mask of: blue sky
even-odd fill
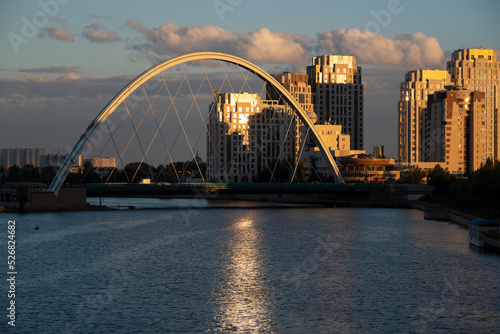
[[[380,1],[269,1],[253,0],[141,1],[73,0],[9,1],[0,0],[0,147],[46,147],[49,151],[73,144],[81,131],[105,105],[105,98],[120,90],[128,81],[156,62],[186,52],[208,50],[235,53],[267,69],[281,68],[304,72],[312,56],[329,53],[353,53],[363,68],[365,87],[365,149],[370,150],[377,140],[386,146],[387,153],[395,156],[398,89],[406,71],[415,68],[443,68],[450,53],[455,49],[482,46],[500,50],[499,24],[500,0],[463,1],[386,0]],[[58,79],[70,74],[88,80],[65,85]],[[246,44],[265,45],[267,58],[252,52]],[[38,19],[35,33],[26,35],[26,20],[33,22]],[[369,42],[365,48],[353,44],[353,37]],[[188,40],[184,32],[205,35]],[[93,77],[106,78],[106,83],[95,84]],[[288,55],[280,54],[285,47],[289,50]],[[150,39],[159,31],[158,39]],[[73,104],[72,113],[66,110]]]

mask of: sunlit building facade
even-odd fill
[[[304,165],[306,179],[313,175],[320,176],[327,176],[331,174],[331,168],[327,160],[310,135],[306,137],[307,131],[302,127],[301,136],[301,140],[304,144],[301,157]],[[333,157],[345,156],[352,154],[350,147],[350,135],[342,133],[342,125],[326,125],[316,124],[315,127],[323,141],[330,151]]]
[[[258,94],[240,93],[217,93],[214,101],[210,106],[207,139],[207,177],[208,181],[229,182],[255,182],[257,175],[263,170],[273,171],[277,161],[287,161],[291,166],[296,158],[296,136],[288,130],[296,127],[296,119],[291,111],[287,111],[284,106],[273,100],[261,100]]]
[[[94,168],[112,168],[116,167],[116,158],[112,157],[95,157],[97,156],[89,157],[85,157],[81,155],[79,155],[78,160],[78,166],[84,167],[87,162],[90,162]]]
[[[312,65],[307,67],[307,74],[312,93],[312,102],[314,106],[314,111],[318,118],[318,124],[324,124],[341,125],[343,134],[349,134],[351,142],[350,145],[352,149],[359,150],[363,150],[363,124],[364,106],[362,76],[361,67],[356,65],[355,57],[342,55],[325,55],[312,58]]]
[[[308,76],[304,74],[284,72],[282,73],[278,73],[272,74],[273,78],[277,80],[292,96],[299,104],[306,114],[313,112],[314,108],[312,102],[311,87],[308,82]],[[271,85],[266,85],[266,98],[269,100],[273,100],[278,101],[278,104],[283,105],[287,113],[292,113],[292,111],[287,109],[290,108],[279,92]],[[300,129],[302,122],[297,118],[293,129],[290,129],[293,133],[295,137],[296,148],[296,153],[295,155],[297,159],[299,158],[301,149],[300,134]],[[294,111],[293,114],[297,115]]]
[[[450,76],[447,71],[439,70],[413,70],[406,73],[405,78],[405,82],[400,83],[400,94],[398,118],[398,160],[404,164],[409,165],[422,160],[422,144],[423,140],[422,125],[422,117],[423,111],[427,106],[428,95],[433,93],[437,90],[443,90],[445,85],[450,85]]]
[[[465,89],[455,88],[436,92],[428,98],[428,108],[424,109],[423,122],[424,143],[423,154],[423,161],[439,163],[452,174],[461,175],[476,170],[487,159],[487,149],[491,144],[486,135],[486,119],[485,94],[481,92],[475,92]]]
[[[15,165],[22,168],[26,165],[32,165],[35,167],[42,167],[42,163],[43,155],[45,155],[45,148],[5,148],[0,150],[0,162],[5,168],[9,168]]]
[[[451,75],[451,81],[457,85],[473,91],[483,92],[485,95],[485,106],[486,110],[485,131],[487,147],[486,148],[486,153],[488,157],[500,160],[500,117],[499,113],[500,65],[495,51],[491,49],[459,49],[452,53],[451,60],[446,62],[446,67]]]

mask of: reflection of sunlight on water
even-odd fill
[[[228,244],[228,251],[227,255],[228,265],[224,268],[223,279],[220,294],[220,310],[217,318],[222,331],[255,332],[270,330],[269,311],[269,295],[268,288],[264,283],[265,275],[263,271],[264,266],[260,249],[260,232],[255,227],[252,220],[244,220],[235,224]]]

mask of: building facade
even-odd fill
[[[323,124],[342,125],[342,130],[344,134],[349,134],[351,142],[350,145],[352,149],[359,150],[363,150],[363,134],[364,96],[361,67],[357,66],[355,57],[351,56],[335,55],[325,55],[312,58],[312,65],[307,67],[307,74],[312,93],[312,102],[314,106],[314,111],[318,118],[318,124]]]
[[[285,72],[281,73],[276,73],[272,75],[292,96],[299,104],[305,112],[306,114],[310,114],[314,109],[312,102],[311,87],[308,82],[308,76],[304,74]],[[293,110],[289,110],[290,106],[286,102],[278,91],[271,85],[266,85],[266,99],[271,100],[278,101],[278,104],[283,105],[286,113],[296,114]],[[295,136],[296,150],[296,158],[299,159],[302,144],[300,140],[300,129],[303,123],[296,117],[295,127],[292,130]],[[295,163],[299,161],[294,161]]]
[[[447,71],[439,70],[413,70],[406,73],[405,78],[405,82],[400,83],[400,94],[398,118],[398,160],[407,166],[416,162],[422,161],[422,143],[423,139],[422,128],[422,117],[423,111],[427,106],[428,95],[433,93],[437,90],[443,90],[445,85],[450,85],[450,76]]]
[[[486,135],[486,121],[485,94],[481,92],[474,92],[466,89],[456,88],[436,92],[428,98],[428,108],[424,109],[423,126],[425,135],[423,153],[423,161],[441,163],[452,174],[460,175],[476,170],[487,158],[487,148],[491,146],[491,142]]]
[[[307,131],[303,128],[301,128],[301,140],[304,144],[301,156],[305,171],[305,177],[308,178],[312,175],[316,175],[319,177],[331,175],[332,172],[327,160],[314,141],[309,135],[306,139]],[[315,124],[315,127],[325,144],[328,148],[333,157],[336,157],[353,154],[350,148],[350,136],[347,134],[342,134],[342,125],[327,125]],[[313,118],[310,119],[314,122]]]
[[[210,106],[207,139],[207,179],[222,182],[254,182],[261,171],[274,172],[277,161],[285,162],[292,166],[296,158],[296,134],[289,130],[296,128],[296,118],[292,112],[287,110],[276,101],[268,100],[261,100],[258,94],[240,93],[217,93],[214,101]]]
[[[85,157],[81,155],[79,155],[78,160],[78,166],[83,167],[84,167],[87,162],[90,162],[94,168],[112,168],[116,167],[116,158],[112,157],[95,157],[97,156],[89,157]]]
[[[453,52],[451,58],[446,64],[446,71],[432,70],[416,70],[406,73],[405,82],[401,83],[398,122],[398,157],[401,163],[407,166],[411,164],[433,160],[446,161],[446,151],[443,159],[442,151],[429,151],[430,147],[428,141],[429,131],[438,131],[439,124],[433,124],[433,117],[446,115],[444,108],[450,108],[449,117],[461,117],[460,112],[467,113],[466,122],[471,121],[468,132],[474,129],[482,129],[483,133],[476,130],[468,134],[478,140],[476,144],[470,145],[466,153],[461,153],[469,157],[465,161],[467,168],[453,164],[453,171],[457,172],[470,171],[477,169],[485,158],[500,159],[500,126],[499,103],[500,63],[494,50],[488,49],[460,49]],[[464,104],[453,100],[452,95],[462,95],[469,94],[468,100],[474,105]],[[455,86],[445,96],[442,92],[434,96],[435,91],[444,91],[444,86]],[[453,124],[463,123],[464,120],[450,118],[442,121]],[[453,137],[458,136],[461,131],[452,126],[451,131],[458,134],[447,134]],[[480,102],[482,94],[473,95],[472,92],[484,93],[484,101]],[[429,96],[433,96],[432,105],[428,105],[427,101]],[[425,130],[429,125],[432,130]],[[429,116],[423,117],[425,111]],[[476,115],[470,114],[475,110]],[[461,110],[466,106],[468,110]],[[473,99],[478,102],[473,104]],[[442,135],[447,135],[445,130]],[[483,105],[485,109],[480,111]],[[434,147],[439,144],[435,142]]]
[[[277,80],[295,99],[306,113],[314,111],[314,107],[312,103],[311,87],[308,82],[308,76],[305,74],[294,73],[286,72],[278,73],[272,74],[273,78]],[[272,86],[268,85],[266,87],[267,99],[272,100],[277,100],[281,104],[285,103],[280,95]]]
[[[4,149],[0,149],[0,162],[5,168],[9,168],[15,165],[21,167],[21,168],[29,164],[33,165],[35,167],[42,167],[42,163],[43,155],[45,155],[45,148],[6,148]]]
[[[500,160],[500,119],[499,115],[500,63],[497,58],[496,52],[491,49],[459,49],[452,53],[451,60],[446,63],[447,69],[451,75],[451,79],[457,86],[464,87],[472,91],[484,92],[485,96],[486,120],[485,128],[487,140],[486,152],[488,157]]]
[[[41,167],[56,166],[61,167],[68,156],[70,154],[62,154],[58,152],[57,153],[51,154],[46,154],[41,157]]]
[[[338,159],[341,166],[341,172],[346,182],[378,182],[395,181],[400,178],[400,171],[396,170],[394,159],[380,158],[375,158],[372,156],[361,153],[359,154],[355,154]]]

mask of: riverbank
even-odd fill
[[[172,204],[168,206],[161,205],[155,206],[144,206],[138,205],[132,201],[128,204],[102,204],[104,205],[89,204],[84,207],[62,208],[33,208],[27,207],[22,210],[18,208],[4,208],[3,213],[21,213],[28,214],[32,213],[59,212],[81,212],[104,211],[144,210],[148,211],[155,210],[183,210],[228,209],[304,209],[325,207],[325,205],[317,204],[284,203],[276,202],[241,201],[210,200],[210,204],[200,204],[190,203]]]
[[[434,204],[418,201],[409,203],[411,207],[418,210],[423,211],[424,215],[424,219],[432,220],[445,221],[450,221],[464,227],[469,227],[469,222],[473,220],[483,218],[465,212],[450,208]]]
[[[469,222],[478,219],[485,219],[482,217],[476,216],[466,212],[447,207],[440,206],[435,204],[417,201],[410,204],[412,208],[423,211],[425,220],[449,221],[468,229],[469,227]],[[500,239],[490,236],[485,236],[483,240],[485,244],[485,248],[496,252],[500,254]]]

